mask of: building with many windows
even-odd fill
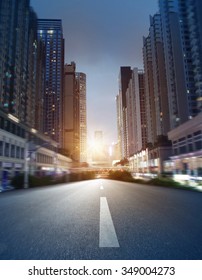
[[[29,5],[29,0],[2,0],[0,3],[0,61],[0,107],[12,114],[21,121],[32,127],[35,127],[35,107],[36,101],[35,97],[36,91],[36,79],[37,73],[36,69],[37,59],[37,16]]]
[[[80,149],[79,147],[80,153],[80,162],[86,162],[87,160],[87,118],[86,99],[86,74],[80,72],[76,72],[76,80],[77,90],[79,93],[79,125],[80,145]]]
[[[9,185],[11,178],[18,174],[28,172],[28,174],[41,176],[44,175],[54,175],[68,172],[69,168],[71,168],[71,159],[58,152],[58,143],[43,134],[19,121],[15,116],[0,109],[0,189],[6,189]]]
[[[150,15],[150,21],[149,36],[143,38],[143,56],[145,76],[145,86],[146,106],[147,140],[148,162],[148,172],[153,173],[162,173],[164,169],[163,161],[168,160],[172,153],[171,143],[168,139],[167,134],[170,129],[170,115],[168,103],[168,97],[167,82],[165,66],[164,49],[161,24],[161,18],[160,14],[155,14],[152,18]]]
[[[70,157],[77,162],[86,162],[87,158],[87,131],[86,108],[86,74],[78,72],[76,72],[76,66],[75,62],[71,62],[71,64],[65,64],[64,71],[64,87],[63,118],[63,124],[64,128],[63,133],[63,148]]]
[[[187,122],[169,132],[168,135],[172,142],[173,148],[173,154],[171,158],[172,162],[172,169],[176,179],[182,179],[183,177],[180,175],[187,175],[184,179],[188,180],[192,176],[198,177],[202,177],[202,112],[195,117]]]
[[[45,86],[45,90],[43,96],[43,130],[44,134],[50,137],[61,145],[62,145],[62,129],[63,131],[62,122],[62,115],[63,93],[63,82],[64,60],[64,43],[62,25],[62,21],[58,19],[38,19],[38,42],[44,43],[45,49],[45,76],[44,80]]]
[[[137,153],[146,148],[147,141],[146,120],[145,100],[144,79],[144,72],[137,68],[132,69],[132,74],[126,93],[126,121],[127,127],[126,131],[127,135],[127,158]]]
[[[164,50],[166,76],[167,80],[168,100],[170,120],[170,128],[173,129],[181,124],[182,124],[198,114],[199,110],[197,103],[198,94],[196,89],[195,76],[193,65],[193,45],[191,45],[191,36],[190,27],[190,15],[188,6],[188,2],[192,3],[197,1],[191,1],[169,0],[171,1],[164,0],[160,0],[159,3],[160,10],[162,31]]]
[[[121,68],[120,66],[119,81],[119,92],[117,98],[117,117],[118,133],[121,156],[122,159],[127,157],[127,144],[126,117],[126,93],[132,73],[131,67],[129,66],[122,66]]]

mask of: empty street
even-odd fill
[[[145,260],[152,259],[202,259],[202,245],[201,241],[202,225],[202,194],[197,192],[152,186],[147,186],[104,179],[92,180],[32,189],[12,191],[0,194],[0,215],[1,219],[0,242],[0,259],[16,260],[21,259],[37,259],[41,260],[62,259],[78,260],[101,259],[141,259]]]

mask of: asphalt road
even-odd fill
[[[202,259],[202,193],[151,186],[147,186],[103,179],[93,180],[47,187],[24,190],[12,191],[0,194],[0,259],[49,259],[77,259],[103,259],[138,259],[142,260],[153,259],[157,260],[164,259]]]

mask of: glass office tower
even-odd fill
[[[62,25],[62,21],[55,19],[38,19],[38,41],[42,41],[45,47],[45,89],[43,99],[44,104],[43,107],[43,127],[44,133],[56,141],[61,145],[62,141],[62,104],[63,82],[64,53],[64,43]]]
[[[36,85],[37,41],[37,19],[36,15],[29,5],[31,1],[27,0],[1,0],[0,3],[0,107],[5,111],[12,114],[21,121],[32,127],[35,127],[35,99]]]

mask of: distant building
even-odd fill
[[[103,167],[109,166],[111,165],[109,151],[109,147],[105,145],[104,140],[103,133],[104,132],[99,130],[94,132],[94,140],[92,148],[92,163],[94,166]]]
[[[148,172],[155,173],[163,173],[163,161],[168,160],[172,153],[171,142],[168,141],[167,134],[170,129],[170,113],[168,103],[168,92],[165,65],[165,61],[163,41],[161,25],[161,18],[160,14],[156,14],[152,17],[150,17],[150,21],[149,36],[143,38],[143,53],[145,77],[145,86],[146,108],[147,143],[148,163],[147,161],[148,168]]]
[[[127,144],[126,117],[126,105],[127,107],[126,100],[126,93],[132,73],[131,67],[127,66],[122,66],[121,68],[120,66],[119,81],[119,92],[117,100],[118,101],[117,108],[117,117],[118,131],[120,142],[121,159],[127,157]]]
[[[45,49],[45,91],[43,97],[43,128],[44,134],[50,137],[61,145],[62,143],[62,114],[63,92],[63,82],[64,60],[64,43],[62,25],[62,21],[55,19],[38,19],[38,41],[44,43]]]
[[[87,118],[86,99],[86,74],[80,72],[76,72],[76,78],[77,90],[79,93],[79,127],[80,149],[79,147],[80,153],[80,162],[86,162],[87,160]]]
[[[78,93],[76,90],[76,76],[75,78],[76,72],[75,74],[76,69],[76,65],[73,61],[71,64],[65,64],[64,69],[64,89],[63,96],[64,94],[63,107],[63,129],[64,127],[63,134],[63,149],[68,153],[70,157],[77,161],[79,160],[79,115],[78,117],[79,110]]]
[[[160,14],[156,14],[152,17],[150,17],[150,26],[149,33],[148,37],[143,39],[143,57],[144,61],[145,81],[146,106],[147,114],[147,142],[153,145],[158,141],[158,137],[164,135],[165,137],[170,129],[169,107],[168,104],[168,95],[166,74],[165,67],[164,51],[163,46],[163,41],[161,27],[161,19]]]
[[[126,125],[127,141],[127,158],[137,153],[146,148],[147,139],[146,122],[146,109],[145,105],[146,103],[144,85],[144,75],[143,71],[137,68],[132,69],[132,76],[129,82],[129,85],[126,92],[126,121],[127,127]]]
[[[72,61],[71,64],[65,64],[64,79],[64,91],[63,114],[63,124],[64,128],[63,135],[63,147],[71,157],[74,160],[78,162],[87,162],[87,131],[86,108],[86,76],[84,73],[80,73],[76,72],[76,64]]]

